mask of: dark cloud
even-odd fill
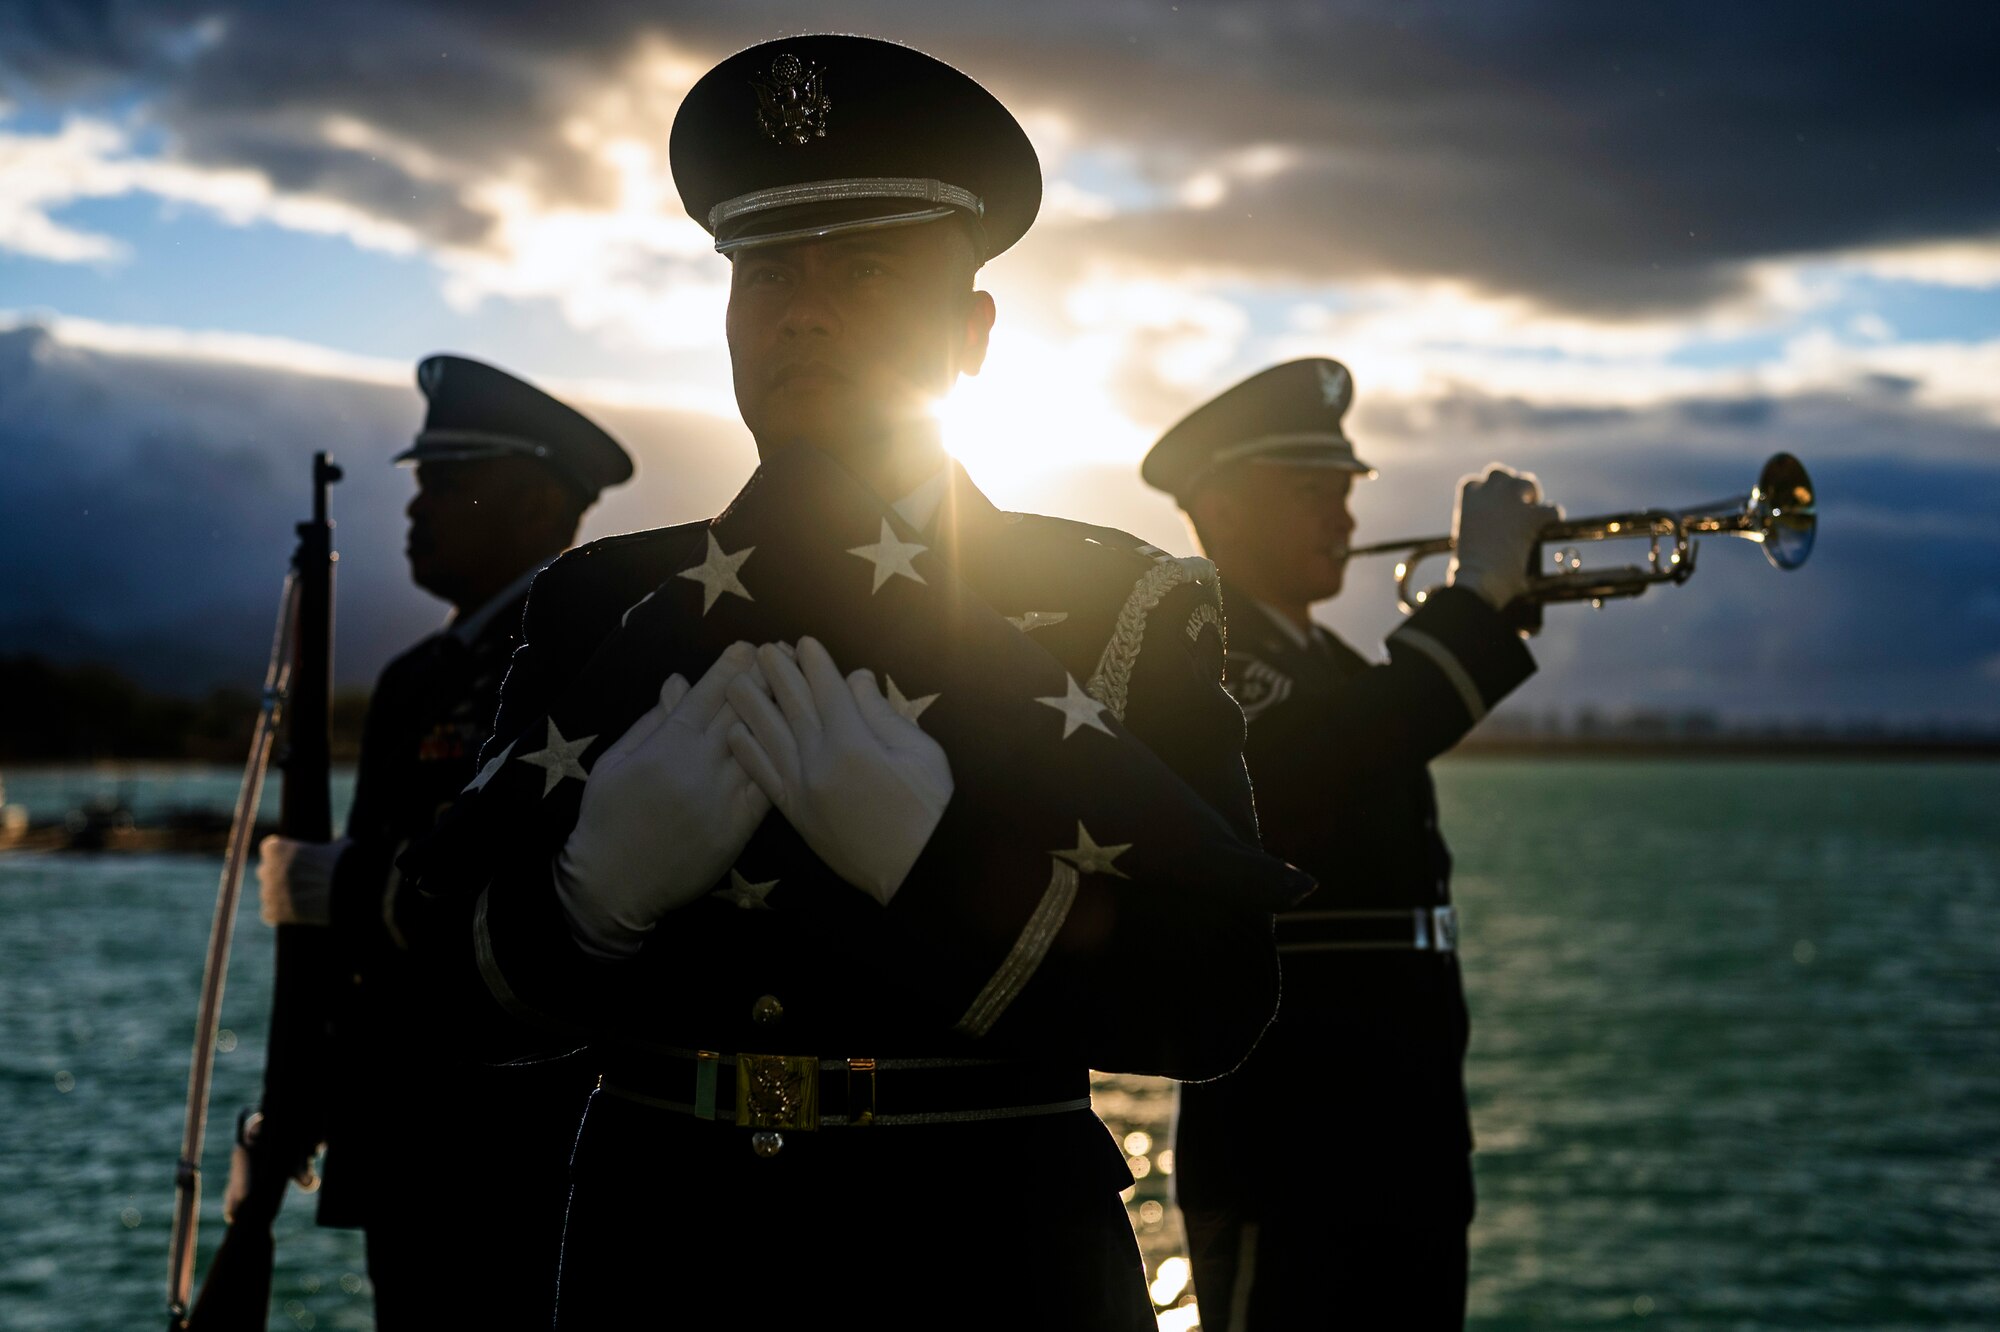
[[[331,451],[347,470],[332,499],[341,547],[339,673],[344,682],[366,683],[391,655],[438,625],[444,608],[410,586],[401,551],[410,475],[388,462],[413,434],[422,416],[417,390],[220,365],[78,351],[33,326],[0,333],[0,570],[0,649],[107,661],[158,686],[186,690],[252,679],[266,652],[277,590],[307,498],[308,459],[316,448]],[[635,482],[611,493],[586,521],[586,536],[676,521],[718,510],[754,464],[747,436],[708,417],[606,408],[593,412],[629,446],[640,466]]]
[[[0,70],[35,88],[63,95],[150,72],[167,56],[170,34],[191,27],[194,6],[164,2],[157,6],[113,0],[12,0],[0,5],[0,27],[9,37],[0,50]]]
[[[0,47],[0,73],[15,90],[120,101],[135,97],[169,137],[172,153],[193,163],[258,169],[283,190],[328,195],[445,244],[477,245],[496,219],[468,199],[469,187],[504,173],[563,201],[585,206],[607,202],[614,182],[562,135],[564,118],[580,93],[616,68],[642,24],[636,13],[613,6],[422,5],[363,0],[317,5],[290,3],[33,3],[0,5],[0,28],[21,37]],[[421,150],[432,161],[416,171],[367,146],[329,141],[325,128],[331,117],[358,121]]]
[[[1221,202],[1086,227],[1066,240],[1162,262],[1317,280],[1387,275],[1443,276],[1610,316],[1692,307],[1738,289],[1748,262],[1847,247],[2000,234],[2000,81],[1991,77],[2000,8],[1829,3],[1596,5],[1550,0],[1491,5],[1405,2],[1062,5],[1044,0],[981,8],[862,1],[842,8],[840,26],[902,37],[968,67],[1017,105],[1065,112],[1086,141],[1118,144],[1163,187],[1250,145],[1279,144],[1295,154],[1288,170],[1236,184]],[[702,56],[828,21],[821,6],[642,5],[610,0],[549,4],[113,4],[0,4],[0,65],[17,88],[120,87],[147,93],[186,156],[258,166],[289,185],[326,191],[455,243],[478,238],[488,222],[469,204],[319,136],[325,114],[348,114],[415,141],[454,165],[454,182],[502,169],[526,170],[560,198],[602,199],[611,183],[560,134],[561,113],[584,90],[602,85],[649,32]]]
[[[1389,410],[1357,424],[1357,437],[1383,477],[1363,487],[1356,503],[1363,542],[1448,530],[1451,489],[1459,476],[1495,459],[1534,471],[1571,516],[1604,515],[1656,507],[1680,511],[1746,493],[1769,453],[1788,450],[1807,462],[1818,492],[1822,529],[1805,568],[1780,574],[1747,542],[1710,536],[1701,545],[1696,574],[1685,586],[1655,588],[1636,601],[1552,610],[1535,649],[1544,669],[1509,706],[1523,712],[1568,712],[1585,703],[1606,710],[1707,708],[1739,716],[2000,719],[2000,617],[1978,597],[2000,577],[2000,543],[1989,517],[2000,504],[2000,478],[1991,467],[1992,427],[1984,421],[1917,409],[1904,397],[1834,394],[1684,402],[1628,411],[1580,413],[1486,400],[1467,392],[1418,424],[1398,422]],[[1357,641],[1378,641],[1395,620],[1386,566],[1358,566],[1332,618]],[[1578,547],[1588,562],[1605,566],[1640,559],[1644,551],[1606,543]]]
[[[1747,543],[1710,538],[1693,581],[1599,611],[1554,610],[1536,650],[1543,669],[1511,706],[1526,711],[1710,708],[1739,716],[2000,719],[2000,601],[1978,591],[2000,586],[2000,476],[1990,467],[1991,428],[1890,397],[1811,395],[1604,412],[1494,400],[1465,390],[1420,414],[1383,403],[1356,416],[1355,437],[1383,474],[1356,494],[1362,541],[1446,531],[1455,480],[1493,458],[1534,470],[1573,515],[1687,505],[1746,492],[1766,454],[1787,448],[1807,460],[1819,485],[1823,523],[1819,547],[1804,571],[1780,575]],[[441,608],[409,586],[400,552],[408,476],[387,464],[421,416],[415,391],[228,366],[80,352],[31,327],[0,337],[0,647],[106,660],[155,682],[189,689],[250,679],[259,667],[312,449],[331,448],[349,469],[334,498],[342,552],[339,666],[343,680],[365,683],[390,654],[436,625]],[[703,417],[594,408],[640,459],[639,477],[592,514],[593,534],[677,521],[718,511],[751,469],[754,454],[740,428]],[[1021,485],[986,477],[999,502],[1124,527],[1172,549],[1192,549],[1173,509],[1125,468],[1097,468]],[[1385,561],[1357,565],[1332,618],[1357,645],[1376,645],[1397,621]]]
[[[368,154],[331,147],[264,126],[224,124],[197,138],[199,159],[210,165],[254,165],[280,192],[328,197],[351,203],[374,216],[385,217],[408,226],[431,241],[453,246],[476,247],[488,238],[493,218],[467,202],[454,182],[411,178],[405,170]]]
[[[1997,13],[1960,5],[1905,12],[1858,5],[1545,5],[1388,7],[1372,19],[1352,6],[1303,7],[1246,27],[1217,59],[1169,55],[1174,108],[1199,107],[1199,115],[1155,115],[1179,140],[1153,150],[1165,170],[1176,147],[1273,142],[1298,150],[1297,168],[1237,187],[1217,206],[1097,225],[1093,242],[1129,246],[1148,258],[1317,277],[1438,275],[1609,315],[1693,306],[1735,290],[1749,261],[1838,248],[2000,232],[2000,94],[1976,52],[2000,42]],[[1146,106],[1144,69],[1124,67],[1099,76],[1093,111]]]

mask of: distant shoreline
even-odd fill
[[[1901,736],[1880,738],[1730,736],[1695,739],[1675,739],[1623,736],[1479,736],[1474,734],[1449,753],[1455,757],[1479,758],[1763,760],[1935,761],[1940,760],[1989,761],[2000,759],[2000,737],[1931,738]]]
[[[1720,716],[1710,712],[1639,709],[1610,713],[1586,705],[1567,715],[1528,716],[1506,710],[1486,721],[1450,753],[1470,758],[1990,761],[2000,757],[2000,729],[1991,720],[1762,719]],[[257,712],[256,699],[246,691],[220,691],[203,700],[189,700],[150,692],[107,665],[59,664],[38,657],[0,655],[0,697],[8,704],[11,726],[0,729],[0,774],[45,771],[176,769],[207,765],[240,771]],[[333,756],[350,763],[358,756],[367,692],[351,689],[335,696],[331,719]]]
[[[1904,737],[1878,740],[1832,738],[1822,739],[1750,736],[1691,740],[1622,737],[1482,736],[1474,734],[1442,757],[1476,759],[1637,760],[1955,761],[1984,762],[2000,760],[2000,738],[1930,739]],[[106,757],[0,762],[0,778],[95,774],[103,779],[140,780],[208,770],[223,776],[239,773],[241,768],[228,762],[199,758]],[[334,763],[335,774],[353,772],[352,760]]]

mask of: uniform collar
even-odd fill
[[[468,615],[460,615],[454,610],[447,618],[446,631],[463,644],[469,646],[479,638],[498,613],[524,596],[534,578],[553,561],[553,557],[526,571]]]
[[[1305,650],[1312,646],[1312,637],[1309,631],[1302,630],[1283,613],[1266,602],[1251,596],[1249,600],[1260,609],[1281,634],[1298,649]]]
[[[939,555],[956,564],[969,548],[979,548],[1007,524],[1007,518],[976,485],[959,461],[946,454],[938,471],[891,507],[898,517],[915,528],[915,534],[938,549]]]
[[[1304,632],[1279,610],[1256,598],[1248,598],[1264,615],[1279,635],[1295,649],[1302,652],[1340,657],[1353,651],[1335,634],[1315,620]]]

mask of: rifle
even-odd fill
[[[238,1131],[238,1151],[247,1152],[249,1191],[231,1216],[193,1309],[189,1310],[199,1206],[200,1167],[219,1014],[234,923],[266,771],[282,726],[280,834],[319,843],[332,839],[328,718],[330,704],[334,554],[327,510],[327,489],[343,475],[324,452],[313,461],[313,517],[297,526],[299,540],[285,584],[258,718],[235,809],[205,962],[176,1191],[169,1274],[169,1332],[229,1332],[267,1327],[274,1246],[272,1227],[290,1179],[315,1188],[310,1162],[320,1140],[329,942],[326,930],[282,925],[276,931],[276,963],[261,1113],[246,1112]]]

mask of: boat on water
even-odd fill
[[[231,828],[228,813],[201,807],[173,808],[139,818],[123,794],[93,796],[74,806],[60,819],[35,822],[23,805],[6,803],[4,787],[0,787],[0,853],[21,852],[222,854]]]

